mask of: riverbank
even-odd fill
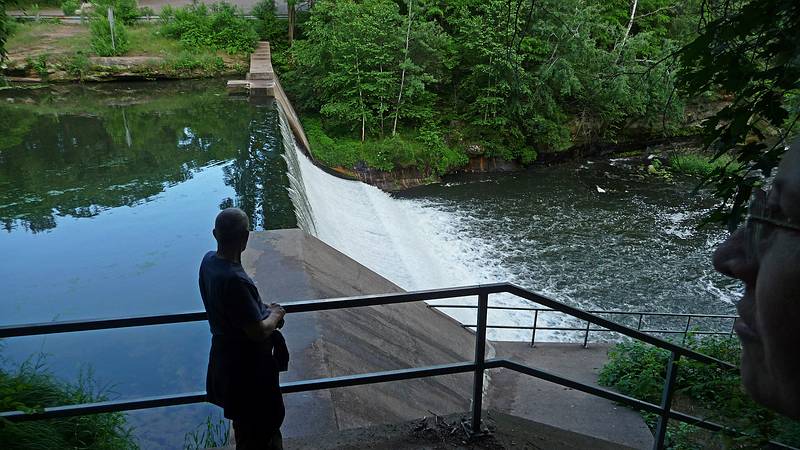
[[[18,23],[7,45],[8,55],[3,72],[9,82],[61,82],[178,79],[237,75],[246,72],[248,55],[244,53],[230,54],[226,52],[209,50],[190,51],[183,47],[179,41],[163,36],[157,24],[138,24],[128,28],[130,47],[125,56],[107,57],[98,56],[92,49],[89,25],[59,24],[44,22],[29,23]]]

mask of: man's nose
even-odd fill
[[[751,256],[747,244],[747,239],[744,227],[741,227],[719,246],[713,255],[712,259],[714,267],[717,271],[727,276],[741,280],[747,283],[755,282],[757,271],[757,263],[752,254]]]

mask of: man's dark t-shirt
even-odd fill
[[[272,354],[273,347],[270,339],[258,343],[248,338],[244,331],[245,326],[264,319],[269,315],[269,311],[261,301],[257,288],[240,264],[220,258],[213,251],[206,254],[200,266],[199,281],[201,296],[207,312],[212,338],[206,386],[209,401],[223,408],[225,417],[233,420],[260,419],[264,425],[279,429],[284,417],[284,408],[278,381],[278,365]]]

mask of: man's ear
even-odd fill
[[[216,229],[212,229],[212,234],[214,237],[214,238],[218,240],[217,230]]]

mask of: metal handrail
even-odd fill
[[[476,435],[481,433],[483,382],[485,370],[503,368],[545,380],[659,415],[653,448],[663,449],[668,420],[673,419],[713,431],[738,432],[718,424],[670,409],[678,367],[677,362],[682,356],[729,370],[737,370],[733,365],[565,304],[509,283],[492,284],[433,290],[294,302],[283,304],[287,313],[305,312],[412,302],[478,295],[478,314],[474,361],[440,365],[281,383],[281,392],[286,393],[300,392],[469,372],[473,372],[472,431]],[[507,292],[604,328],[653,345],[671,352],[661,404],[657,405],[504,359],[485,360],[485,346],[486,318],[489,308],[488,295]],[[205,391],[171,395],[51,407],[32,412],[12,411],[0,412],[0,418],[12,421],[28,421],[106,412],[116,412],[206,402]],[[0,326],[0,338],[166,324],[202,321],[208,319],[205,312],[79,321],[69,321],[7,326]]]
[[[687,313],[641,311],[595,310],[585,311],[595,315],[621,315],[639,317],[636,329],[645,333],[664,334],[682,334],[682,344],[684,344],[687,337],[690,333],[696,335],[722,335],[733,336],[735,324],[739,317],[738,315]],[[550,308],[523,306],[501,306],[491,305],[487,309],[496,310],[529,311],[534,312],[533,326],[513,325],[487,325],[488,328],[507,329],[532,330],[530,345],[535,346],[537,330],[550,331],[584,331],[584,348],[588,345],[589,332],[610,332],[604,328],[590,328],[588,322],[586,327],[551,327],[538,325],[539,312],[550,312],[561,313],[561,311]],[[642,329],[644,317],[672,317],[686,318],[686,327],[680,330],[662,329]],[[693,319],[719,319],[732,320],[731,328],[727,331],[698,330],[690,328]],[[472,309],[476,309],[478,305],[452,304],[428,304],[428,308]],[[461,324],[465,328],[476,328],[475,324]]]

